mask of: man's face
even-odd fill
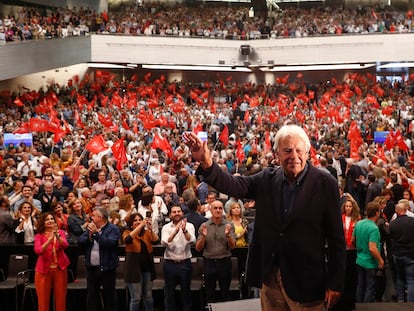
[[[222,202],[218,201],[214,201],[211,206],[211,209],[212,217],[217,218],[222,217],[223,213],[223,206]]]
[[[300,137],[296,136],[288,136],[281,141],[277,152],[279,157],[280,163],[284,170],[288,178],[296,178],[305,168],[308,157],[308,153],[306,150],[306,145],[304,141]]]
[[[53,190],[53,186],[50,184],[44,186],[44,190],[47,194],[51,194]]]
[[[100,225],[102,221],[102,217],[99,213],[98,211],[94,210],[92,214],[92,220],[94,224],[98,227],[100,227]]]
[[[208,204],[210,204],[215,200],[215,196],[213,195],[208,195],[206,200]]]
[[[24,197],[30,197],[32,195],[32,191],[29,187],[25,187],[22,189],[22,193]]]
[[[183,213],[181,208],[177,206],[173,206],[171,209],[170,216],[174,223],[178,223],[182,218],[183,217]]]

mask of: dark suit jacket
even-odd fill
[[[185,216],[186,217],[188,222],[193,224],[195,228],[195,232],[197,238],[198,235],[198,232],[200,227],[202,223],[206,222],[209,219],[205,217],[196,212],[190,210]]]
[[[204,175],[205,181],[221,192],[234,196],[256,200],[256,213],[253,237],[249,247],[247,267],[247,281],[251,286],[259,287],[275,266],[280,269],[285,290],[292,300],[304,303],[323,299],[327,288],[337,291],[342,291],[344,286],[345,260],[345,244],[339,202],[339,194],[337,181],[329,174],[313,167],[309,164],[308,172],[301,182],[299,191],[289,215],[283,221],[282,202],[282,185],[284,173],[282,168],[267,168],[255,175],[235,177],[220,169],[215,163],[209,170],[203,171],[200,167],[197,173]]]

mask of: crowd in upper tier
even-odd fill
[[[411,11],[399,11],[389,6],[379,5],[366,7],[360,6],[352,8],[317,6],[311,8],[287,7],[281,10],[272,10],[266,19],[254,14],[249,6],[231,5],[205,5],[189,6],[182,4],[167,5],[158,3],[150,3],[137,6],[136,2],[122,5],[108,11],[99,12],[86,8],[61,8],[50,10],[40,10],[36,8],[24,7],[18,7],[18,14],[8,14],[0,18],[0,30],[3,40],[10,41],[22,41],[26,40],[86,35],[90,33],[159,36],[194,37],[229,39],[236,40],[290,38],[298,37],[332,35],[382,33],[408,33],[413,31],[413,15]]]

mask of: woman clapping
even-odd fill
[[[38,311],[49,311],[50,296],[52,287],[53,287],[55,306],[56,311],[66,311],[67,268],[70,262],[64,251],[68,246],[64,230],[57,229],[57,224],[52,213],[44,213],[39,217],[37,233],[34,240],[34,249],[38,257],[35,269],[35,286],[38,299]]]

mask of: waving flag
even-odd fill
[[[122,169],[124,164],[127,163],[128,163],[124,142],[124,138],[122,136],[122,138],[118,140],[113,144],[111,148],[113,155],[113,156],[117,162],[117,170],[121,170]]]
[[[229,131],[227,125],[225,125],[221,133],[220,132],[219,141],[221,141],[224,145],[228,145],[229,139]]]
[[[49,129],[49,123],[47,120],[43,119],[35,118],[31,118],[29,122],[30,126],[30,130],[33,132],[47,132]]]
[[[98,135],[96,136],[95,136],[86,144],[85,148],[92,153],[95,154],[99,153],[108,149],[108,146],[105,141],[102,135]]]

